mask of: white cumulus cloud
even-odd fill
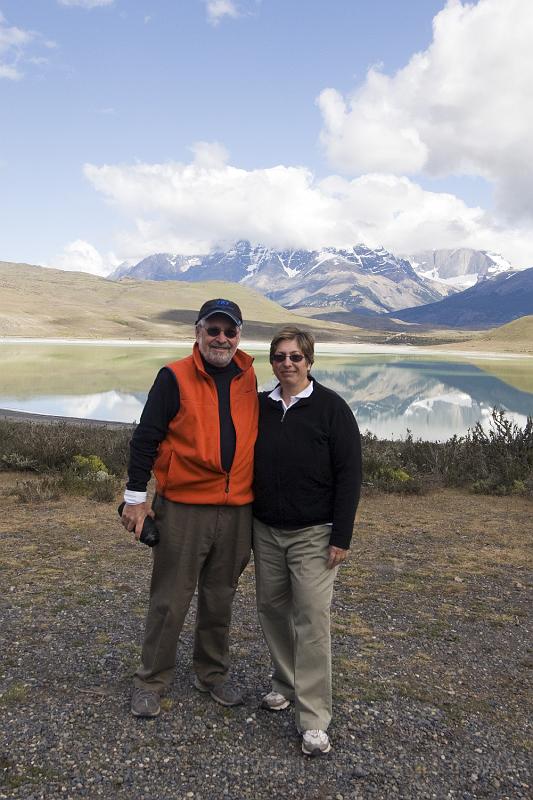
[[[229,153],[223,145],[217,142],[212,142],[198,141],[190,148],[194,155],[194,162],[196,166],[209,168],[220,167],[224,166],[229,159]]]
[[[531,0],[479,0],[475,3],[458,0],[450,0],[433,21],[433,40],[425,51],[413,55],[407,65],[392,75],[387,75],[378,67],[369,68],[365,81],[347,98],[334,88],[324,89],[317,101],[323,116],[322,141],[331,164],[346,174],[356,175],[371,172],[390,172],[397,175],[423,173],[434,176],[461,175],[480,176],[493,183],[498,210],[509,219],[533,218],[533,103],[531,99],[533,80],[533,7]]]
[[[9,26],[4,15],[0,11],[0,78],[14,80],[18,80],[24,76],[20,68],[20,62],[23,56],[24,49],[35,39],[36,34],[32,31],[24,30],[15,26]]]
[[[206,0],[206,6],[208,19],[211,24],[216,25],[225,17],[236,18],[240,15],[236,3],[232,0]]]
[[[194,147],[195,160],[187,164],[173,162],[124,165],[85,165],[85,175],[95,188],[131,222],[118,236],[117,247],[121,259],[136,260],[155,252],[202,253],[240,238],[277,247],[319,248],[323,246],[347,247],[359,242],[374,246],[382,245],[395,252],[414,252],[418,250],[460,246],[499,251],[518,267],[533,266],[533,233],[530,228],[517,226],[503,227],[481,208],[471,207],[455,195],[427,191],[406,177],[375,173],[351,179],[334,175],[320,181],[305,167],[276,166],[268,169],[244,170],[225,162],[227,155],[221,146],[202,143]]]
[[[75,271],[84,272],[99,276],[107,276],[119,263],[113,253],[109,253],[104,257],[100,253],[93,245],[86,241],[79,239],[67,244],[59,255],[47,266],[68,271]]]

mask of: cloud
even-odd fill
[[[212,168],[222,167],[229,161],[229,154],[224,146],[217,142],[212,142],[198,141],[190,148],[194,155],[194,163],[197,167]]]
[[[114,0],[58,0],[59,4],[64,6],[71,7],[77,6],[78,7],[89,9],[111,5],[114,3]]]
[[[108,253],[104,258],[94,246],[84,240],[78,239],[67,244],[59,255],[47,266],[67,271],[78,271],[100,276],[104,276],[108,274],[120,263],[116,258],[113,253]]]
[[[208,20],[212,25],[216,25],[225,17],[236,18],[241,15],[234,0],[205,0],[208,18]]]
[[[23,73],[16,67],[11,65],[3,64],[0,63],[0,79],[4,78],[11,80],[19,80],[23,77]]]
[[[35,39],[36,35],[34,32],[8,25],[4,15],[0,11],[0,79],[3,78],[13,80],[18,80],[23,77],[23,73],[19,67],[19,63],[23,56],[24,49]]]
[[[356,175],[371,172],[390,172],[396,175],[414,175],[422,173],[433,176],[462,175],[482,176],[493,184],[498,211],[509,219],[533,219],[533,104],[530,97],[533,80],[533,12],[530,0],[480,0],[476,3],[448,0],[446,7],[433,19],[433,40],[425,51],[413,55],[407,65],[389,76],[378,67],[370,68],[364,82],[347,98],[334,88],[324,89],[317,101],[324,120],[321,139],[330,163],[345,174]]]
[[[463,246],[499,251],[518,267],[533,266],[533,231],[526,226],[501,226],[482,208],[470,207],[455,195],[427,191],[406,177],[375,173],[351,179],[335,175],[319,181],[307,168],[281,166],[247,171],[226,163],[227,154],[219,144],[198,143],[193,149],[195,160],[187,164],[172,162],[153,164],[139,163],[131,165],[84,165],[85,177],[131,224],[116,237],[120,259],[136,260],[155,252],[204,253],[240,238],[277,247],[319,248],[325,246],[347,247],[359,242],[374,246],[382,245],[395,252],[412,252],[422,249]]]

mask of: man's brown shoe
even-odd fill
[[[227,681],[212,687],[208,686],[201,682],[199,678],[195,675],[194,686],[198,691],[205,693],[209,693],[213,700],[224,706],[236,706],[244,703],[244,698],[242,692]]]
[[[134,687],[131,700],[131,713],[137,717],[157,717],[160,713],[160,697],[158,693],[154,691],[138,687]]]

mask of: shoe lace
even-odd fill
[[[138,687],[136,690],[137,697],[141,700],[147,700],[151,698],[154,694],[155,693],[151,690],[147,689]]]

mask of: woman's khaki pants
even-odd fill
[[[332,714],[330,615],[333,586],[337,568],[329,569],[327,563],[331,525],[320,525],[294,530],[284,530],[270,527],[254,518],[253,535],[258,615],[274,666],[272,689],[295,702],[295,721],[299,731],[314,729],[327,730]]]

